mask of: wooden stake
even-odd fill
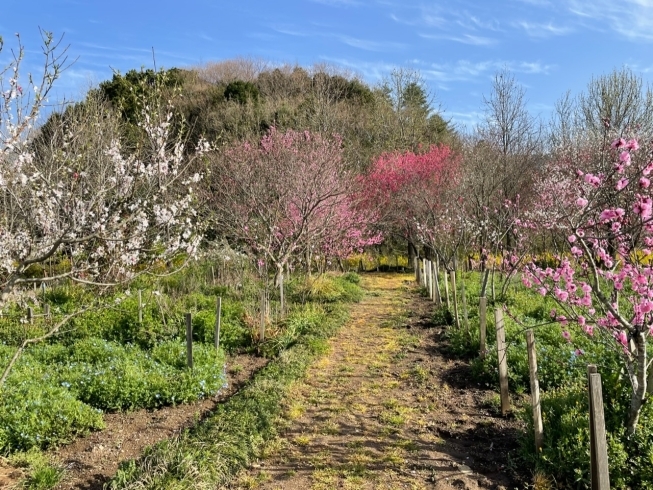
[[[531,399],[533,415],[534,436],[536,453],[538,456],[542,448],[543,438],[543,425],[540,400],[539,382],[538,378],[536,352],[535,347],[535,339],[533,329],[526,330],[527,347],[529,362],[530,379]]]
[[[138,320],[139,324],[142,324],[143,320],[143,313],[142,294],[142,290],[138,289]]]
[[[449,284],[448,271],[444,268],[443,275],[443,279],[445,291],[447,310],[451,312],[451,304],[450,299]]]
[[[596,365],[588,365],[589,397],[590,423],[590,441],[591,463],[591,486],[592,490],[609,490],[610,486],[609,479],[609,473],[603,404],[602,393],[601,377],[597,370]]]
[[[451,280],[452,296],[454,312],[455,320],[455,326],[459,329],[461,325],[458,307],[457,293],[456,278],[456,273],[455,260],[454,263],[454,269],[451,273]]]
[[[265,317],[266,307],[266,294],[265,290],[261,290],[260,309],[260,342],[263,342],[265,339],[265,327],[266,321]]]
[[[510,403],[508,387],[507,349],[506,348],[503,312],[501,308],[495,308],[495,320],[497,343],[497,349],[499,365],[500,388],[501,396],[501,409],[504,416],[510,411]]]
[[[214,338],[214,342],[216,350],[219,350],[220,340],[221,318],[222,301],[221,297],[217,297],[216,314],[216,318]]]
[[[481,297],[485,297],[486,295],[486,291],[487,283],[489,275],[489,269],[486,268],[483,275],[482,280],[481,291],[480,295]]]
[[[32,307],[28,307],[27,312],[27,318],[29,323],[32,324],[33,324],[34,320],[34,313]]]
[[[485,358],[487,350],[486,342],[487,322],[487,298],[483,295],[479,300],[479,322],[480,334],[479,332],[480,340],[480,350],[479,354],[480,358]]]
[[[466,296],[465,283],[464,278],[461,282],[461,290],[463,309],[463,318],[465,326],[466,332],[469,333],[469,320],[467,303]]]
[[[436,256],[436,260],[433,264],[433,273],[434,281],[435,295],[434,299],[438,307],[442,305],[442,299],[440,290],[439,277],[439,268],[438,264],[439,260]]]
[[[186,335],[187,357],[187,366],[191,369],[193,369],[193,348],[192,341],[193,343],[192,337],[193,333],[192,326],[192,318],[191,313],[185,313]]]
[[[422,285],[423,287],[427,287],[427,269],[426,264],[427,260],[426,259],[422,259]]]

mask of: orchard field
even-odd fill
[[[525,90],[506,69],[497,73],[484,107],[485,120],[464,134],[437,112],[419,72],[399,68],[376,87],[332,67],[275,66],[240,59],[185,69],[128,71],[89,89],[83,99],[54,110],[45,102],[68,63],[61,41],[44,31],[41,75],[24,73],[25,53],[19,41],[0,77],[0,281],[0,484],[22,488],[335,488],[394,488],[405,484],[420,488],[590,488],[590,443],[587,386],[587,364],[596,365],[602,382],[611,488],[653,488],[653,421],[648,398],[653,389],[653,370],[648,349],[653,326],[653,200],[650,180],[653,169],[653,92],[626,68],[591,80],[583,93],[561,97],[550,123],[539,121],[526,110]],[[525,330],[535,331],[544,437],[535,450]],[[504,314],[511,410],[498,409],[499,361],[493,334],[495,309]],[[479,298],[488,305],[486,348],[480,337]],[[155,438],[156,420],[177,419]],[[342,391],[352,381],[371,395]],[[358,435],[355,420],[367,429]]]

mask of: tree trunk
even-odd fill
[[[414,245],[411,241],[408,241],[407,245],[408,251],[408,262],[409,266],[414,263],[414,259],[417,255],[417,251],[415,246]]]
[[[280,309],[283,316],[285,313],[285,307],[284,284],[284,265],[278,266],[277,280],[277,284],[279,288],[280,296]]]
[[[646,369],[647,365],[646,334],[638,331],[634,336],[634,340],[636,351],[636,372],[631,374],[631,379],[633,387],[633,393],[631,399],[631,404],[629,409],[627,425],[627,434],[631,435],[635,433],[642,407],[647,397],[647,382]]]

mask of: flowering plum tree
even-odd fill
[[[369,230],[367,218],[354,207],[355,176],[343,160],[341,139],[336,136],[329,138],[309,132],[288,131],[280,132],[273,128],[257,144],[243,143],[229,148],[213,163],[211,181],[207,195],[210,217],[219,233],[247,250],[252,256],[269,261],[274,265],[283,308],[283,291],[284,269],[293,256],[306,251],[310,247],[335,255],[344,253],[349,249],[374,242],[380,238]]]
[[[87,284],[104,286],[131,280],[135,274],[145,272],[155,263],[168,260],[180,253],[193,254],[198,243],[195,227],[192,183],[199,180],[200,175],[186,176],[185,171],[191,162],[208,149],[204,144],[189,152],[181,139],[171,137],[172,107],[153,98],[146,103],[141,122],[144,138],[141,144],[145,150],[138,157],[122,148],[119,118],[93,96],[68,110],[49,126],[47,136],[33,126],[45,97],[61,71],[51,36],[45,35],[46,62],[42,84],[36,87],[29,76],[30,86],[23,89],[20,80],[20,69],[23,56],[22,47],[4,71],[0,118],[0,193],[2,200],[0,211],[0,287],[5,295],[22,284],[66,278]],[[49,260],[56,260],[58,273],[52,275],[40,275],[35,269]]]
[[[383,153],[373,164],[372,168],[364,178],[366,182],[366,201],[368,206],[379,214],[379,222],[388,232],[401,237],[411,243],[423,243],[447,257],[452,257],[452,251],[458,248],[458,241],[462,238],[460,216],[458,208],[461,202],[455,191],[459,175],[459,159],[448,146],[430,146],[428,151],[420,154],[410,153]]]
[[[200,179],[200,174],[186,175],[190,164],[209,149],[203,142],[196,149],[187,149],[180,138],[171,134],[172,107],[170,102],[162,103],[156,88],[150,92],[151,98],[145,101],[140,125],[143,137],[138,155],[123,148],[120,118],[91,92],[85,101],[70,107],[62,114],[53,115],[47,125],[37,129],[35,123],[49,91],[65,66],[52,35],[43,32],[45,63],[41,83],[36,86],[31,75],[27,77],[28,86],[22,83],[20,71],[24,53],[21,43],[10,62],[0,73],[0,286],[3,304],[9,294],[31,283],[66,279],[101,288],[126,282],[181,254],[192,258],[199,242],[195,217],[193,184]],[[13,356],[0,379],[0,386],[26,346],[52,336],[70,319],[70,314],[40,337],[26,339]],[[55,274],[48,274],[43,265],[53,261],[56,265]]]
[[[574,321],[590,336],[607,336],[614,339],[613,344],[621,353],[632,388],[632,394],[626,429],[631,434],[635,432],[642,406],[651,391],[651,364],[647,350],[647,338],[653,331],[653,269],[650,258],[653,241],[653,202],[650,185],[650,175],[653,170],[650,148],[640,149],[637,140],[618,138],[600,152],[602,159],[597,161],[590,157],[596,152],[582,151],[575,153],[577,168],[568,167],[569,158],[564,155],[550,165],[549,179],[540,185],[541,203],[547,210],[535,215],[532,223],[541,229],[555,228],[567,236],[567,253],[558,256],[558,267],[540,267],[532,262],[525,267],[522,280],[528,286],[537,288],[541,294],[554,296],[560,306],[554,317],[564,325]]]

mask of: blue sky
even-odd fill
[[[376,84],[394,68],[402,67],[419,70],[444,111],[444,115],[460,125],[477,122],[483,113],[483,96],[490,95],[492,75],[500,68],[509,68],[526,90],[529,109],[547,120],[554,102],[568,89],[575,94],[583,90],[592,78],[626,65],[648,82],[653,78],[653,0],[482,0],[474,1],[416,0],[293,0],[287,1],[239,0],[129,1],[34,0],[28,3],[15,0],[2,0],[4,16],[0,17],[0,33],[6,41],[2,59],[15,44],[13,34],[19,32],[27,49],[25,68],[37,73],[40,59],[38,26],[64,37],[71,58],[79,58],[58,82],[57,97],[79,98],[89,85],[112,77],[112,69],[152,68],[152,47],[159,67],[186,67],[236,57],[261,58],[271,62],[308,65],[328,63],[352,70],[369,83]]]

